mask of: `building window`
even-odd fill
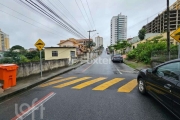
[[[75,57],[75,51],[71,51],[71,53],[70,51],[71,57]]]
[[[58,51],[52,51],[52,57],[54,57],[58,56]]]

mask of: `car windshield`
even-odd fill
[[[177,59],[180,54],[178,52],[180,48],[180,0],[0,0],[0,120],[102,120],[140,120],[145,119],[154,120],[175,119],[155,102],[149,98],[140,96],[138,90],[143,88],[143,81],[140,86],[139,88],[138,78],[139,70],[150,67],[158,62],[163,63],[172,59]],[[171,69],[175,69],[173,73],[168,69],[162,68],[165,74],[176,74],[180,72],[175,64]],[[162,93],[171,98],[175,94],[179,96],[178,92],[176,93],[165,90],[167,93]],[[167,101],[172,105],[173,111],[180,111],[180,109],[174,110],[174,100]],[[159,86],[155,88],[165,88]],[[146,73],[141,74],[146,75]]]

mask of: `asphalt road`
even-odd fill
[[[167,110],[155,100],[150,96],[144,96],[140,94],[137,89],[137,84],[136,80],[137,74],[133,69],[122,63],[112,63],[110,60],[110,55],[108,55],[104,52],[99,58],[74,70],[53,79],[22,94],[0,103],[0,120],[12,120],[23,118],[26,120],[38,120],[42,119],[47,120],[176,120],[176,118]]]

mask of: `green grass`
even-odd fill
[[[126,62],[125,63],[132,68],[136,69],[137,67],[135,64]]]
[[[141,69],[150,67],[150,65],[142,63],[143,62],[138,62],[138,63],[134,61],[124,60],[124,63],[131,67],[132,68],[137,69]]]

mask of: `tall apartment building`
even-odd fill
[[[113,16],[111,20],[111,39],[110,43],[111,45],[116,44],[117,40],[118,41],[126,40],[127,36],[127,16],[121,14],[121,13],[119,14],[117,15],[119,16]]]
[[[166,10],[164,11],[156,17],[156,18],[146,25],[143,27],[146,29],[146,33],[162,33],[167,31],[167,12]],[[177,0],[174,4],[170,6],[170,30],[173,31],[171,30],[176,30],[180,24],[180,0]]]
[[[95,37],[96,48],[97,47],[98,47],[102,45],[103,45],[103,37],[97,36],[99,37]]]
[[[9,43],[9,35],[8,35],[1,31],[1,28],[0,30],[0,51],[5,51],[9,49],[10,48]]]

